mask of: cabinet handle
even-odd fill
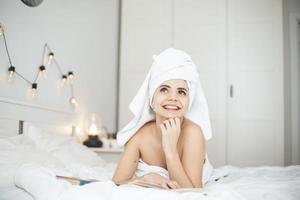
[[[233,95],[233,85],[230,85],[230,96],[232,99]]]

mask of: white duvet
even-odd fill
[[[30,195],[36,200],[100,200],[104,199],[108,200],[127,199],[133,200],[150,199],[162,199],[166,200],[185,199],[230,200],[241,199],[258,200],[262,199],[269,200],[300,200],[300,166],[280,167],[268,167],[240,168],[229,166],[218,168],[214,170],[209,182],[204,187],[204,192],[189,192],[181,193],[169,190],[138,188],[131,186],[116,186],[110,181],[115,167],[115,165],[108,164],[93,152],[87,148],[75,142],[72,138],[48,133],[37,129],[29,129],[32,131],[26,136],[18,136],[10,138],[0,138],[0,199],[12,200],[19,199],[31,199]],[[67,175],[85,179],[86,178],[101,180],[103,181],[88,184],[81,186],[73,186],[66,182],[56,179],[55,175]],[[15,185],[21,189],[16,191]]]
[[[15,184],[29,193],[37,200],[87,200],[107,200],[128,199],[132,200],[151,199],[161,199],[165,200],[184,199],[204,199],[208,200],[217,199],[219,200],[252,199],[258,200],[263,199],[274,200],[281,199],[300,200],[300,166],[280,167],[272,167],[240,168],[229,166],[216,169],[209,183],[204,186],[203,192],[178,192],[170,190],[165,190],[150,188],[143,188],[129,185],[117,186],[109,180],[111,173],[103,174],[106,169],[94,168],[85,168],[81,165],[81,170],[85,171],[86,175],[90,177],[101,177],[102,181],[91,183],[81,186],[75,186],[61,180],[56,179],[54,171],[36,164],[25,164],[17,172],[15,178]]]

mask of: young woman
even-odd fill
[[[123,184],[135,179],[141,179],[148,182],[158,184],[166,188],[185,188],[202,187],[210,173],[212,168],[207,159],[205,148],[205,141],[211,137],[211,131],[207,106],[200,84],[197,70],[189,55],[182,51],[174,49],[167,49],[159,55],[154,57],[154,61],[150,70],[142,86],[129,107],[135,116],[133,120],[122,130],[118,133],[117,138],[119,144],[126,146],[117,168],[113,177],[113,181],[118,184]]]

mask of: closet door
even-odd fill
[[[171,0],[122,0],[121,30],[120,69],[120,80],[119,84],[120,88],[119,95],[119,122],[118,124],[119,130],[132,119],[132,115],[128,108],[130,101],[131,101],[141,85],[152,63],[152,55],[160,53],[163,50],[171,46],[172,36],[171,30],[172,24],[171,13],[172,5]]]
[[[284,139],[283,114],[283,71],[282,38],[282,7],[281,0],[228,0],[228,61],[229,87],[228,124],[228,164],[243,166],[260,165],[283,165],[283,145]]]
[[[192,56],[192,58],[198,67],[201,83],[206,96],[209,108],[212,126],[213,136],[207,145],[207,150],[209,158],[214,166],[226,165],[226,86],[226,13],[226,0],[211,0],[207,1],[191,0],[174,0],[174,31],[173,35],[174,39],[174,47],[185,51]]]

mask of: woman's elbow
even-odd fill
[[[195,188],[202,188],[203,186],[202,182],[201,181],[198,183],[192,183],[194,189]]]
[[[124,179],[119,178],[114,176],[112,179],[112,180],[115,184],[120,185],[128,183],[130,180]]]
[[[113,176],[112,181],[116,184],[121,184],[123,182],[122,179],[119,178],[115,176]]]

